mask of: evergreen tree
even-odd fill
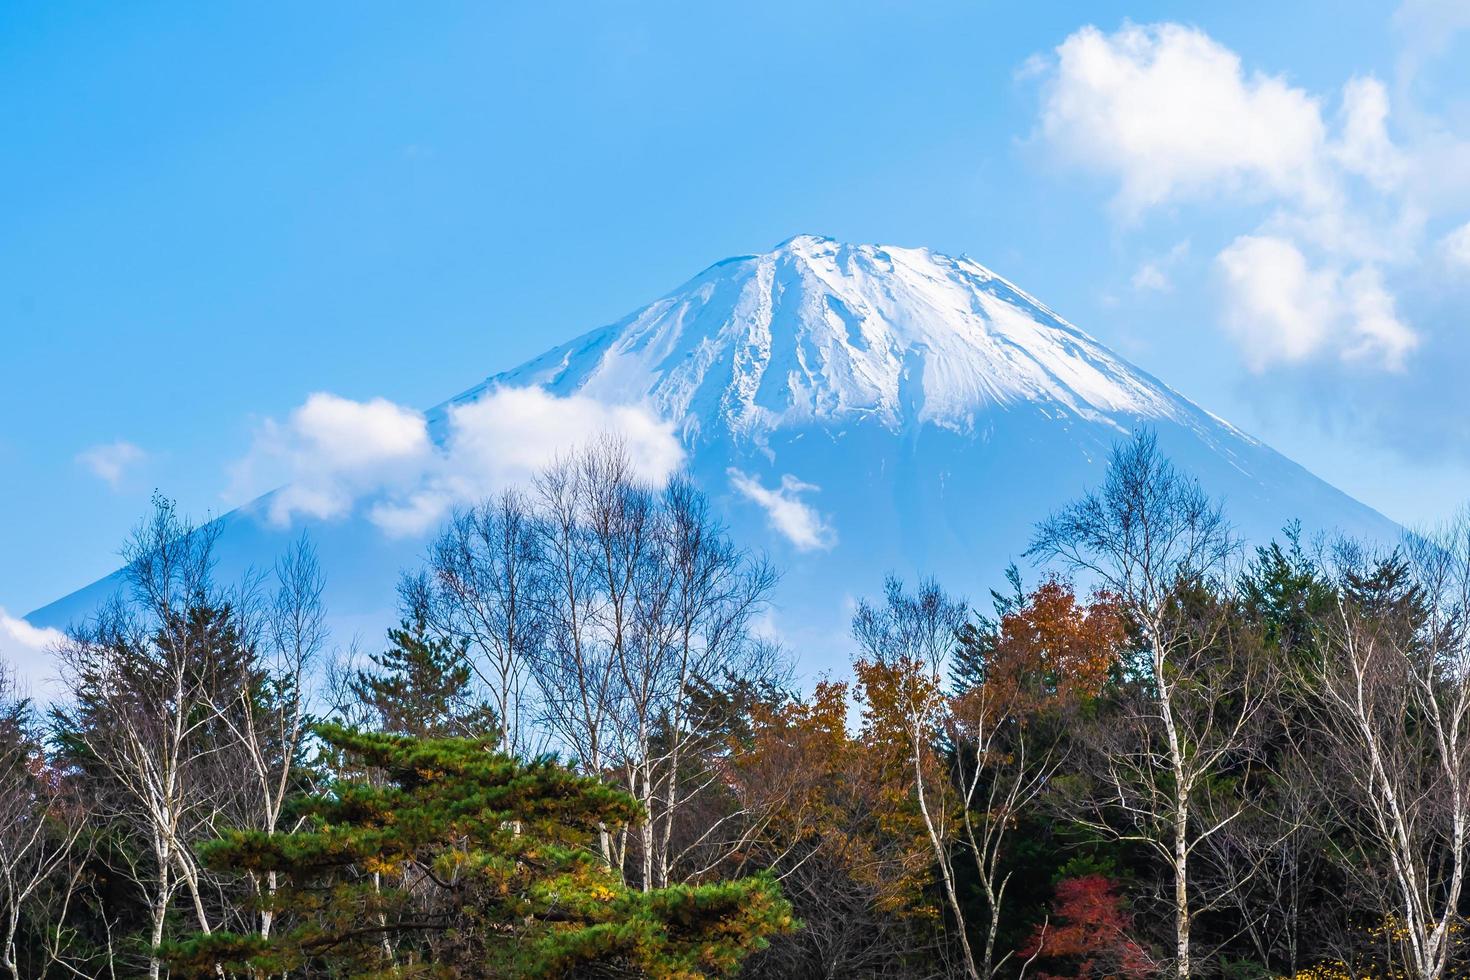
[[[1396,629],[1405,640],[1426,621],[1428,604],[1424,585],[1418,581],[1407,557],[1398,549],[1370,563],[1362,561],[1357,549],[1351,549],[1341,562],[1345,567],[1340,587],[1345,601],[1360,615]]]
[[[250,888],[248,882],[214,883],[197,876],[199,902],[180,880],[184,854],[193,844],[213,837],[216,820],[240,821],[246,816],[254,790],[235,733],[248,709],[268,695],[266,682],[235,606],[202,588],[184,591],[173,605],[160,601],[155,609],[115,606],[70,639],[65,651],[72,701],[52,708],[56,766],[81,788],[97,823],[92,877],[104,917],[81,931],[94,944],[117,945],[119,966],[152,976],[151,948],[183,922],[188,929],[202,917],[212,922],[232,921]],[[182,921],[175,916],[174,900],[182,895],[191,908]]]
[[[497,732],[497,719],[488,703],[476,700],[472,693],[472,675],[465,644],[434,634],[430,631],[427,604],[421,596],[408,589],[408,609],[399,626],[388,630],[389,649],[370,657],[378,671],[359,671],[351,685],[354,695],[377,716],[379,726],[383,732],[421,737],[476,737]]]
[[[525,763],[494,751],[492,739],[420,739],[324,726],[319,736],[353,768],[349,771],[374,770],[375,778],[349,774],[305,806],[306,824],[295,833],[232,832],[202,849],[203,860],[216,869],[259,874],[274,870],[285,881],[272,902],[283,927],[268,940],[256,935],[213,933],[168,948],[177,975],[204,977],[224,971],[276,976],[400,977],[622,975],[693,978],[729,975],[773,934],[794,928],[790,908],[772,879],[761,877],[639,892],[622,885],[591,847],[599,823],[618,825],[638,818],[637,804],[625,794],[545,759]]]
[[[1319,622],[1332,608],[1336,593],[1316,561],[1305,552],[1300,542],[1300,522],[1292,522],[1283,529],[1285,544],[1275,539],[1268,545],[1258,547],[1241,580],[1239,591],[1244,610],[1261,628],[1263,641],[1270,647],[1278,648],[1290,656],[1300,657],[1310,650]]]
[[[953,694],[961,694],[985,683],[987,676],[987,665],[991,662],[1000,639],[1000,623],[1006,617],[1025,604],[1025,594],[1019,568],[1012,562],[1006,567],[1005,574],[1008,589],[1006,593],[991,589],[992,616],[974,610],[972,619],[964,624],[959,631],[950,669]]]

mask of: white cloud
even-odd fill
[[[1329,149],[1332,155],[1347,172],[1366,178],[1380,189],[1387,190],[1397,186],[1406,174],[1408,164],[1405,155],[1390,140],[1387,130],[1389,99],[1383,84],[1373,77],[1353,78],[1344,86],[1340,113],[1341,138]]]
[[[358,498],[390,488],[407,489],[433,455],[426,422],[422,414],[380,398],[362,403],[327,393],[314,393],[283,422],[268,420],[259,428],[250,454],[233,468],[237,494],[253,495],[264,484],[286,484],[270,498],[268,517],[276,525],[287,526],[297,514],[319,519],[336,519],[349,514]]]
[[[523,484],[563,454],[602,434],[615,434],[626,446],[636,477],[661,486],[684,464],[684,450],[671,426],[640,406],[609,405],[583,395],[557,397],[537,388],[500,388],[475,402],[449,408],[447,441],[412,493],[391,497],[374,505],[368,516],[390,535],[417,534],[438,522],[455,505],[475,501],[503,487]]]
[[[0,660],[15,669],[17,677],[35,693],[44,695],[44,691],[36,690],[38,686],[43,689],[50,686],[49,682],[56,672],[52,650],[65,639],[63,634],[55,629],[35,627],[24,619],[9,615],[4,608],[0,606]]]
[[[1345,360],[1364,362],[1396,371],[1403,370],[1406,355],[1418,345],[1418,335],[1399,319],[1394,298],[1385,288],[1378,268],[1366,266],[1354,271],[1344,278],[1342,286],[1347,322],[1350,326],[1349,340],[1341,352]]]
[[[1060,159],[1115,181],[1114,208],[1132,222],[1154,208],[1206,199],[1265,208],[1252,232],[1238,236],[1215,260],[1231,291],[1221,320],[1252,368],[1309,361],[1326,352],[1369,367],[1398,371],[1419,340],[1416,333],[1399,315],[1384,272],[1417,259],[1427,212],[1418,199],[1423,155],[1397,145],[1389,134],[1390,101],[1386,86],[1373,77],[1351,78],[1343,87],[1330,126],[1323,112],[1327,101],[1279,76],[1246,69],[1238,55],[1197,29],[1168,23],[1144,26],[1127,24],[1111,35],[1089,25],[1060,44],[1044,84],[1038,131]],[[1131,280],[1136,291],[1169,290],[1172,278],[1161,259],[1143,262]]]
[[[1441,239],[1439,245],[1442,254],[1447,263],[1463,272],[1470,272],[1470,222],[1456,228]]]
[[[76,462],[84,467],[115,489],[119,486],[127,471],[147,458],[146,452],[131,442],[120,440],[111,443],[95,445],[78,454],[75,458]]]
[[[1198,30],[1175,24],[1128,25],[1110,36],[1089,25],[1067,38],[1056,50],[1056,67],[1046,88],[1040,130],[1055,149],[1071,161],[1116,178],[1120,184],[1115,203],[1128,216],[1169,201],[1223,192],[1251,191],[1262,186],[1278,194],[1325,193],[1319,160],[1326,137],[1318,100],[1279,77],[1245,72],[1237,55]]]
[[[758,479],[732,467],[727,473],[735,490],[765,510],[770,526],[790,541],[799,551],[829,549],[836,544],[836,533],[815,509],[800,499],[803,493],[819,491],[819,487],[801,481],[789,474],[783,475],[777,489],[766,489]]]
[[[1173,287],[1170,271],[1187,256],[1190,243],[1186,240],[1176,244],[1165,255],[1147,260],[1140,266],[1131,279],[1131,284],[1134,290],[1140,292],[1169,292]]]
[[[1226,283],[1226,323],[1240,343],[1250,366],[1257,371],[1277,362],[1298,362],[1317,352],[1326,339],[1336,304],[1336,280],[1330,273],[1311,271],[1303,254],[1290,242],[1279,238],[1242,236],[1220,253],[1216,260]]]
[[[1384,289],[1376,269],[1367,266],[1345,276],[1331,268],[1314,268],[1291,240],[1267,236],[1240,236],[1217,256],[1217,266],[1225,286],[1225,324],[1241,347],[1248,365],[1257,372],[1275,364],[1299,363],[1323,353],[1334,353],[1341,359],[1399,369],[1418,339],[1396,316],[1393,299]]]
[[[369,520],[390,536],[416,535],[433,527],[455,506],[477,501],[505,487],[524,483],[558,456],[602,434],[615,434],[625,442],[637,476],[660,485],[683,464],[683,450],[671,427],[641,407],[608,405],[584,396],[557,397],[537,388],[502,388],[472,402],[448,408],[443,442],[435,444],[423,414],[382,399],[361,403],[327,394],[314,394],[282,424],[270,420],[260,428],[251,453],[234,467],[237,498],[263,490],[264,474],[285,486],[271,497],[268,516],[275,524],[287,525],[298,515],[322,519],[341,519],[362,505]]]

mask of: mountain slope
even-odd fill
[[[924,424],[971,434],[983,410],[1029,403],[1095,421],[1120,412],[1146,417],[1181,418],[1197,410],[1000,277],[969,259],[953,259],[925,250],[846,245],[802,235],[766,254],[726,260],[619,323],[569,342],[460,396],[471,400],[492,386],[538,384],[563,395],[576,391],[618,403],[648,399],[663,416],[679,420],[697,438],[709,424],[754,441],[775,430],[850,420],[874,420],[893,431]]]
[[[717,262],[674,291],[610,326],[592,331],[477,386],[427,413],[431,435],[445,440],[451,406],[472,403],[504,387],[539,386],[556,395],[585,395],[608,403],[644,405],[674,423],[689,452],[691,473],[721,507],[740,542],[769,549],[787,570],[771,626],[815,667],[836,664],[845,652],[846,619],[852,597],[877,590],[886,571],[936,574],[956,588],[979,596],[1024,549],[1031,524],[1099,478],[1110,446],[1141,425],[1155,429],[1166,452],[1224,500],[1244,535],[1262,541],[1294,517],[1310,529],[1336,530],[1383,539],[1397,536],[1397,526],[1128,363],[1009,282],[971,260],[917,249],[845,244],[801,235],[764,254]],[[329,576],[339,626],[362,630],[366,643],[388,618],[393,577],[422,543],[387,543],[361,518],[318,529]],[[225,563],[264,562],[267,548],[286,534],[261,524],[259,505],[226,516]],[[35,623],[56,625],[97,600],[102,583],[31,615]]]

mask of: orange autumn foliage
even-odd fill
[[[847,724],[850,695],[846,683],[819,682],[810,698],[756,709],[753,742],[739,757],[733,774],[746,805],[765,814],[765,825],[758,843],[763,852],[796,863],[820,849],[825,859],[843,867],[847,875],[869,888],[879,909],[897,914],[929,916],[938,913],[921,897],[930,877],[929,853],[916,817],[905,810],[902,777],[887,741],[849,735]]]
[[[1095,595],[1091,603],[1079,602],[1070,584],[1051,578],[1031,593],[1025,605],[1001,618],[995,654],[985,682],[1013,691],[1020,709],[1038,710],[1050,702],[1071,703],[1096,697],[1113,674],[1119,650],[1126,639],[1126,622],[1117,601],[1105,592]]]
[[[862,747],[866,773],[879,804],[874,815],[879,831],[894,840],[903,842],[909,859],[902,875],[892,883],[906,897],[909,911],[936,917],[940,911],[930,898],[920,897],[933,879],[933,857],[916,793],[915,748],[931,818],[946,824],[952,823],[958,802],[937,745],[947,706],[939,680],[918,660],[901,657],[882,663],[860,659],[853,665],[857,680],[857,700],[863,709],[858,741]]]
[[[945,676],[934,664],[908,655],[854,662],[854,686],[824,680],[808,698],[754,708],[751,743],[732,755],[731,779],[747,810],[763,813],[763,830],[753,850],[794,860],[817,849],[843,866],[848,876],[873,888],[876,904],[887,912],[933,919],[941,915],[935,892],[935,856],[918,799],[922,781],[925,807],[943,841],[958,832],[966,803],[954,782],[944,746],[985,731],[981,759],[985,765],[1004,764],[1005,742],[987,734],[997,726],[1021,723],[1040,710],[1096,696],[1112,674],[1125,633],[1122,615],[1106,595],[1081,603],[1068,584],[1050,580],[1036,589],[1023,606],[1001,618],[983,682],[955,697],[945,691]],[[849,709],[854,701],[862,711],[856,733],[848,731]]]
[[[1051,578],[1035,589],[1021,606],[1001,617],[984,653],[983,680],[953,698],[949,706],[953,738],[986,748],[992,743],[989,733],[1006,722],[1023,725],[1038,713],[1070,707],[1098,696],[1116,670],[1120,651],[1126,639],[1126,620],[1115,599],[1106,593],[1096,594],[1089,604],[1079,601],[1069,583]],[[985,639],[972,634],[967,642],[984,643]]]

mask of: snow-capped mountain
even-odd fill
[[[1388,539],[1399,533],[1393,523],[1136,368],[1011,283],[975,262],[922,249],[847,244],[801,235],[764,254],[727,259],[611,326],[592,331],[490,379],[426,413],[430,436],[443,443],[456,410],[510,388],[539,387],[552,394],[644,407],[672,424],[687,449],[691,473],[721,508],[738,541],[769,550],[786,571],[770,624],[813,669],[834,665],[845,652],[846,619],[854,596],[876,592],[885,572],[937,575],[954,589],[979,597],[1024,550],[1033,523],[1099,479],[1110,446],[1140,426],[1154,428],[1165,451],[1220,498],[1243,535],[1263,541],[1293,518],[1306,527]],[[388,542],[361,517],[316,527],[339,625],[362,632],[365,643],[390,619],[393,579],[422,547],[422,541]],[[227,564],[263,563],[292,533],[265,524],[258,505],[228,514],[221,546]],[[32,614],[37,625],[63,624],[111,587],[104,581]]]
[[[646,399],[697,443],[711,428],[757,444],[776,431],[871,420],[894,432],[926,425],[973,436],[989,411],[1025,404],[1095,422],[1120,414],[1181,421],[1198,413],[1178,396],[1148,378],[1009,282],[968,258],[954,259],[923,249],[842,245],[828,239],[801,235],[762,255],[729,259],[712,266],[675,292],[611,326],[578,338],[461,396],[473,400],[489,386],[537,384],[559,393],[579,392],[616,403]]]

